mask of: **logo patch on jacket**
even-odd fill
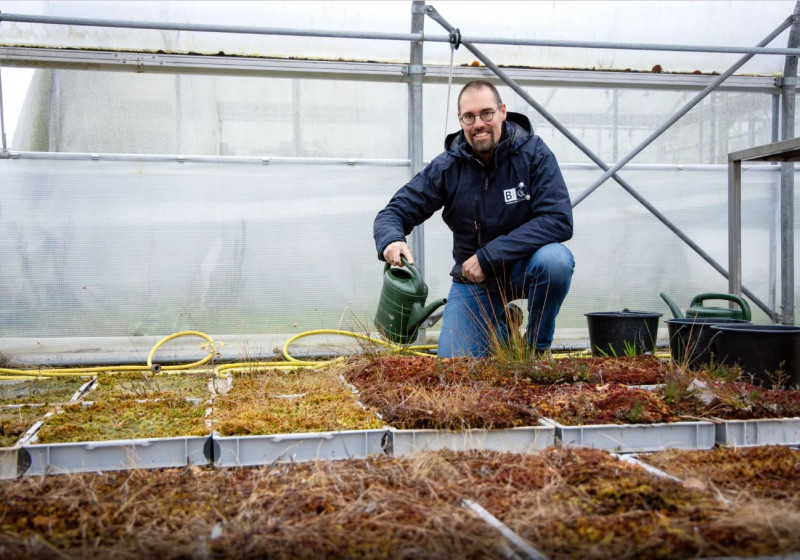
[[[505,189],[503,192],[504,200],[506,204],[514,204],[522,200],[530,200],[530,195],[526,194],[525,190],[525,186],[524,182],[520,182],[516,188]]]

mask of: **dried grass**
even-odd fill
[[[364,460],[274,465],[256,469],[211,469],[201,468],[120,472],[0,481],[0,550],[5,558],[51,558],[58,555],[77,558],[251,558],[503,558],[508,545],[498,533],[460,504],[465,497],[480,504],[552,560],[567,558],[681,558],[718,555],[774,554],[800,550],[800,517],[793,502],[754,496],[726,506],[712,492],[655,476],[597,449],[550,449],[534,455],[506,454],[486,451],[422,453],[406,458],[377,457]]]

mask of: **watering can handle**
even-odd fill
[[[400,257],[403,266],[407,268],[411,272],[414,277],[415,282],[419,283],[423,282],[423,279],[421,273],[415,265],[409,263],[405,256],[401,254]]]
[[[690,307],[698,306],[702,307],[702,302],[706,300],[723,300],[736,303],[742,309],[743,316],[746,320],[750,320],[751,316],[751,310],[749,304],[741,297],[733,294],[723,293],[703,293],[695,296],[690,303]]]

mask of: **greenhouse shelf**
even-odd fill
[[[423,450],[437,450],[448,449],[457,451],[474,450],[487,450],[522,453],[537,451],[555,445],[555,427],[541,420],[541,425],[535,426],[493,430],[482,429],[456,430],[417,429],[405,430],[389,428],[384,443],[384,450],[388,455],[401,456]]]
[[[680,422],[655,424],[639,424],[619,425],[613,424],[570,426],[563,425],[553,420],[548,419],[556,429],[556,438],[563,447],[592,447],[617,452],[640,452],[657,451],[668,448],[693,449],[709,449],[715,446],[715,425],[709,421]]]
[[[776,419],[728,420],[714,420],[716,431],[716,444],[723,446],[750,446],[773,445],[800,445],[800,418],[780,418]]]
[[[319,460],[331,460],[360,458],[383,453],[381,442],[386,431],[384,429],[330,432],[319,432],[265,435],[229,436],[212,435],[214,465],[220,467],[253,466],[270,464],[276,462],[301,462]]]
[[[63,443],[38,444],[27,442],[23,443],[20,451],[29,457],[30,465],[23,475],[61,474],[117,470],[182,467],[189,465],[210,465],[211,438],[207,436],[178,437]]]

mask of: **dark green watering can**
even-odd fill
[[[414,265],[409,264],[405,257],[401,256],[402,268],[395,268],[386,263],[384,273],[384,281],[378,308],[374,320],[375,325],[379,332],[387,339],[397,344],[405,345],[415,341],[419,327],[434,311],[446,303],[446,299],[439,299],[425,307],[428,290],[420,272]]]
[[[737,319],[751,321],[751,310],[749,304],[742,298],[734,294],[720,293],[704,293],[694,297],[686,311],[685,318],[690,319],[696,318],[701,319]],[[659,295],[667,303],[675,318],[680,319],[685,317],[673,300],[664,292]],[[705,305],[703,303],[710,300],[722,300],[732,302],[738,304],[738,309],[731,309],[727,307],[714,307]]]

